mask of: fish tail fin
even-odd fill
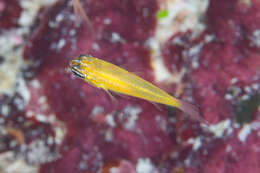
[[[198,107],[189,103],[184,101],[178,100],[178,101],[180,104],[179,109],[183,111],[183,112],[187,114],[192,118],[201,122],[207,125],[209,125],[209,123],[204,119],[200,116],[199,109]]]

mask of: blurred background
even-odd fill
[[[0,0],[0,173],[157,173],[260,173],[260,88],[260,1],[255,0],[95,0]],[[176,97],[196,105],[200,108],[200,114],[210,125],[206,126],[192,119],[179,110],[162,105],[156,105],[140,99],[115,95],[116,103],[103,91],[93,87],[73,76],[68,68],[69,61],[81,54],[91,55],[117,65],[146,79]]]

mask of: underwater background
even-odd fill
[[[170,173],[260,173],[260,168],[260,0],[254,0],[80,0],[0,0],[0,173]],[[209,122],[209,127],[193,120],[177,109],[163,105],[155,105],[147,101],[131,97],[124,97],[115,94],[116,101],[112,100],[106,93],[73,76],[68,68],[69,62],[81,54],[91,55],[117,65],[151,82],[176,97],[198,106],[202,117]],[[75,2],[80,2],[84,10],[86,16],[79,15],[72,9]]]

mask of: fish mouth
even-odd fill
[[[81,64],[80,60],[72,60],[70,63],[70,68],[73,74],[78,77],[84,79],[85,79],[85,76],[87,76],[79,71],[81,71],[80,62]]]

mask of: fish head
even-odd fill
[[[94,57],[83,55],[81,55],[75,58],[76,59],[71,60],[69,65],[71,70],[74,75],[80,78],[85,79],[86,79],[87,75],[91,72],[92,64],[91,66],[92,62],[92,58]]]

